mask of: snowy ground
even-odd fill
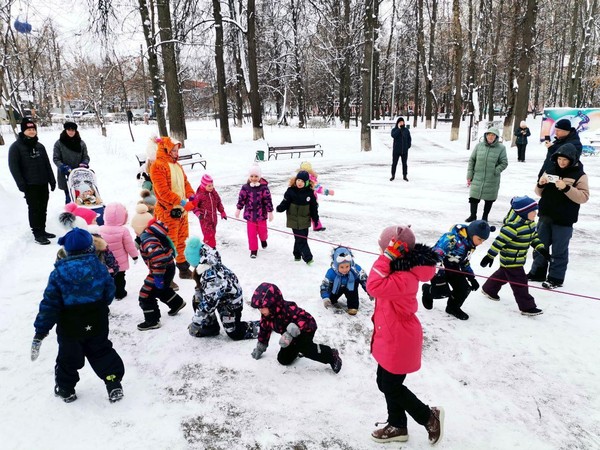
[[[58,246],[36,246],[27,225],[26,206],[4,163],[0,168],[0,193],[4,213],[0,228],[4,241],[1,248],[0,383],[4,414],[0,426],[2,449],[156,448],[161,449],[382,449],[368,438],[375,422],[386,420],[385,402],[375,383],[376,364],[369,354],[373,305],[362,292],[359,315],[333,314],[322,307],[318,288],[328,266],[332,244],[343,243],[370,253],[356,252],[356,260],[368,271],[374,261],[380,229],[395,223],[411,223],[419,241],[433,244],[441,233],[468,216],[466,169],[469,152],[465,148],[465,129],[459,142],[450,143],[448,123],[427,131],[421,125],[412,131],[413,143],[409,158],[409,183],[399,180],[390,183],[391,140],[388,130],[375,131],[373,152],[360,152],[358,130],[265,128],[267,139],[321,142],[326,156],[310,158],[322,184],[336,190],[336,196],[321,199],[320,214],[327,231],[310,235],[332,243],[310,242],[317,263],[310,267],[292,260],[292,237],[272,230],[268,249],[250,260],[244,224],[231,219],[218,223],[217,240],[225,264],[239,276],[248,302],[255,287],[264,280],[278,284],[287,299],[295,301],[315,316],[319,327],[315,340],[340,348],[344,369],[336,376],[329,367],[302,358],[289,368],[278,365],[276,358],[278,335],[272,337],[270,347],[259,362],[249,357],[255,341],[233,342],[222,333],[218,338],[194,339],[186,332],[192,313],[191,305],[173,319],[163,312],[162,329],[140,333],[135,326],[142,318],[136,295],[147,270],[143,264],[134,265],[127,274],[129,296],[111,306],[111,339],[125,362],[124,401],[109,405],[104,387],[87,365],[82,371],[75,404],[66,404],[53,397],[53,370],[57,347],[53,331],[43,344],[40,358],[33,364],[28,357],[34,319]],[[407,377],[406,383],[424,402],[446,408],[446,433],[438,449],[600,449],[600,392],[598,356],[600,301],[536,289],[531,291],[545,314],[531,319],[520,315],[510,289],[504,287],[499,303],[486,300],[480,292],[472,293],[464,308],[472,317],[463,323],[444,313],[445,302],[438,300],[433,311],[418,311],[426,335],[422,370]],[[140,124],[133,129],[137,140],[132,144],[125,125],[109,125],[107,139],[94,129],[82,129],[105,202],[120,201],[132,212],[138,196],[136,152],[143,152],[152,128]],[[234,144],[221,147],[214,122],[190,122],[188,148],[202,152],[230,216],[256,150],[266,147],[264,142],[251,142],[251,128],[232,129]],[[583,159],[590,179],[591,199],[583,208],[571,244],[571,258],[564,291],[598,298],[600,157]],[[516,147],[508,150],[510,165],[503,174],[500,194],[489,219],[499,226],[513,195],[532,195],[536,176],[546,149],[533,141],[527,149],[527,163],[516,163]],[[287,181],[302,160],[283,158],[260,163],[276,203],[281,200]],[[409,419],[410,442],[390,444],[385,448],[429,449],[425,430]],[[47,229],[59,233],[56,219],[64,204],[61,191],[52,193]],[[474,268],[479,275],[490,275],[497,267],[482,269],[477,265],[496,233],[474,255]],[[42,130],[39,138],[50,152],[60,130]],[[190,305],[194,283],[179,279],[180,293]],[[185,169],[195,189],[199,183],[203,168]],[[285,231],[285,216],[277,213],[272,228]],[[258,319],[260,314],[246,305],[243,318]],[[190,220],[191,234],[200,234],[198,221]],[[529,120],[535,138],[540,121]],[[0,148],[5,161],[9,145]],[[11,143],[11,135],[4,129],[4,138]]]

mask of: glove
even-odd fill
[[[70,166],[66,164],[62,164],[60,167],[60,170],[64,175],[68,175],[71,171],[72,170]]]
[[[476,291],[479,289],[480,285],[474,276],[468,276],[467,279],[471,287],[471,291]]]
[[[188,197],[188,201],[193,202],[195,199],[195,195],[191,195],[193,196]]]
[[[481,261],[480,263],[481,267],[485,267],[487,266],[491,267],[494,259],[488,255],[486,255]]]
[[[51,187],[51,191],[54,191],[56,189],[56,185],[54,184],[52,184]]]
[[[273,212],[268,212],[268,218],[269,222],[272,222],[274,218]]]
[[[227,220],[227,215],[224,213],[221,214],[221,219],[223,220]]]
[[[44,333],[35,333],[32,343],[31,348],[31,360],[34,361],[38,358],[40,350],[41,345],[43,340],[47,335],[47,333],[43,334]]]
[[[540,248],[535,250],[548,262],[551,262],[552,259],[550,254],[546,248],[544,247]]]
[[[155,275],[154,278],[154,283],[156,288],[160,290],[162,290],[164,287],[164,279],[162,275]]]
[[[368,295],[368,297],[370,301],[374,301],[375,299],[375,297],[371,295]]]
[[[188,327],[189,334],[192,336],[197,337],[198,333],[199,332],[201,328],[200,325],[199,325],[194,322],[192,322]]]
[[[285,211],[284,207],[282,205],[278,205],[276,208],[276,211],[280,213]]]
[[[397,241],[393,238],[389,243],[387,248],[384,251],[384,253],[389,259],[394,260],[400,258],[409,251],[406,243],[401,241]]]
[[[194,204],[190,201],[188,201],[184,199],[182,199],[180,203],[180,204],[184,209],[184,210],[189,212],[190,211],[194,209]]]
[[[137,256],[132,258],[135,265],[136,264],[137,264],[139,258]]]
[[[236,219],[239,219],[241,211],[242,210],[236,209],[235,216]]]
[[[80,163],[79,166],[81,168],[89,168],[89,165],[86,163]]]
[[[256,360],[258,360],[266,350],[268,346],[260,342],[257,342],[257,345],[255,349],[251,352],[251,356]]]

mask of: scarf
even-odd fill
[[[80,153],[82,149],[81,148],[81,140],[78,130],[72,138],[68,136],[66,130],[63,130],[60,135],[59,139],[62,144],[72,151]]]

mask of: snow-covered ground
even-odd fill
[[[367,252],[355,251],[356,261],[369,272],[377,251],[377,238],[383,227],[397,223],[411,223],[419,241],[432,245],[443,231],[468,216],[466,129],[461,130],[461,140],[449,143],[449,124],[440,124],[438,130],[412,129],[413,143],[409,158],[409,181],[390,182],[391,141],[389,129],[374,131],[373,152],[360,152],[358,130],[265,127],[266,140],[320,142],[325,150],[324,157],[309,158],[323,185],[336,190],[335,197],[320,197],[320,215],[327,230],[310,236],[327,242],[310,242],[316,264],[310,266],[292,261],[293,238],[276,230],[286,231],[284,214],[275,214],[268,248],[250,260],[244,223],[232,220],[238,193],[257,150],[266,147],[264,142],[251,142],[251,128],[232,128],[233,145],[220,146],[218,128],[211,122],[189,122],[187,149],[200,151],[208,162],[208,169],[232,219],[218,223],[217,242],[225,264],[237,274],[245,291],[244,319],[259,319],[259,313],[247,305],[254,289],[263,280],[278,284],[287,299],[297,302],[315,317],[319,326],[315,340],[338,348],[343,359],[343,370],[336,376],[329,367],[302,358],[287,368],[276,363],[278,335],[273,335],[268,351],[257,362],[250,357],[255,341],[232,342],[224,333],[215,338],[193,339],[186,330],[192,315],[193,282],[176,279],[189,306],[175,318],[167,316],[163,307],[162,328],[142,333],[135,326],[143,319],[136,296],[147,270],[141,262],[127,272],[128,297],[111,305],[111,339],[126,364],[123,401],[109,405],[104,386],[87,365],[82,371],[75,403],[65,404],[53,396],[53,370],[57,347],[54,332],[44,341],[39,359],[32,364],[28,354],[38,307],[58,245],[36,246],[27,224],[27,210],[7,168],[6,157],[12,136],[4,129],[7,145],[0,148],[5,163],[0,166],[0,194],[2,201],[0,264],[0,382],[3,410],[0,431],[2,449],[154,448],[159,449],[381,449],[369,438],[375,422],[387,419],[385,402],[375,383],[376,364],[369,353],[373,305],[362,291],[359,315],[353,317],[323,309],[318,288],[328,266],[332,245],[342,243]],[[406,383],[425,403],[446,407],[446,433],[438,449],[600,449],[599,317],[599,226],[600,157],[583,159],[590,180],[591,200],[582,207],[570,248],[572,255],[563,291],[595,297],[591,299],[538,289],[531,290],[544,314],[533,318],[521,316],[508,285],[501,290],[501,302],[488,301],[479,291],[469,297],[464,308],[472,317],[464,323],[444,313],[445,301],[437,301],[433,311],[418,311],[426,335],[422,370],[407,377]],[[141,124],[133,128],[136,142],[132,143],[125,124],[110,125],[106,139],[95,129],[82,129],[104,201],[122,201],[132,214],[138,195],[136,152],[143,152],[153,128]],[[546,148],[535,142],[540,120],[528,119],[533,132],[526,163],[516,162],[516,148],[508,149],[509,164],[489,220],[499,226],[513,195],[531,195]],[[280,202],[288,180],[303,159],[284,157],[260,163],[276,204]],[[429,449],[425,430],[409,419],[410,441],[405,444],[387,444],[387,448]],[[59,233],[57,218],[64,205],[61,191],[51,194],[47,230]],[[489,276],[497,267],[482,269],[478,264],[496,233],[473,254],[476,274]],[[39,137],[50,153],[60,130],[41,129]],[[185,169],[194,188],[198,187],[203,168]],[[199,222],[190,219],[190,233],[200,235]]]

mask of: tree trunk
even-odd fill
[[[507,91],[507,109],[503,125],[503,139],[508,142],[512,137],[513,132],[512,127],[514,115],[514,110],[517,86],[516,83],[516,73],[515,60],[513,56],[517,54],[517,42],[518,36],[521,31],[517,25],[520,0],[514,0],[512,7],[511,34],[511,35],[506,54],[510,55],[509,60],[508,82]]]
[[[298,110],[298,128],[305,128],[306,121],[305,100],[303,78],[301,72],[301,63],[298,34],[299,9],[299,5],[295,4],[294,0],[291,0],[292,24],[294,48],[293,53],[294,63],[293,61],[294,75],[294,86],[297,100]]]
[[[256,30],[256,11],[255,0],[248,0],[247,11],[247,29],[248,51],[248,73],[250,84],[249,98],[251,110],[253,129],[253,140],[264,139],[264,133],[262,119],[262,107],[258,80]]]
[[[364,47],[362,68],[361,72],[362,94],[361,133],[361,151],[372,151],[370,122],[372,117],[372,106],[373,108],[372,94],[373,82],[372,84],[373,70],[373,39],[374,17],[373,2],[379,0],[365,0],[364,30]]]
[[[343,62],[340,71],[340,87],[339,91],[340,111],[340,120],[343,121],[345,129],[349,129],[350,119],[350,106],[351,84],[352,83],[350,70],[351,60],[350,38],[349,34],[350,26],[350,0],[342,0],[343,4],[343,25],[340,31],[340,40],[343,50]]]
[[[233,56],[236,73],[235,93],[236,115],[237,118],[236,123],[236,127],[242,127],[243,123],[243,117],[244,97],[246,93],[246,88],[243,68],[242,65],[243,49],[240,45],[241,43],[238,38],[240,31],[237,27],[232,27],[231,36],[231,44],[233,51]],[[238,18],[234,0],[229,0],[229,9],[232,20],[237,22]]]
[[[168,136],[163,104],[163,99],[156,47],[154,28],[153,24],[150,19],[149,12],[146,0],[138,0],[140,13],[147,50],[148,68],[152,89],[155,109],[155,113],[158,125],[160,136]]]
[[[179,80],[177,59],[176,58],[175,45],[173,41],[172,30],[170,6],[168,1],[161,0],[156,2],[159,28],[159,33],[161,41],[161,51],[163,66],[165,84],[167,95],[167,112],[169,120],[169,126],[170,136],[178,140],[182,143],[182,147],[185,147],[186,131],[183,101]]]
[[[490,78],[488,89],[488,116],[490,122],[494,120],[494,100],[495,86],[498,67],[498,60],[491,60],[491,69]],[[502,33],[500,31],[502,26],[503,8],[504,1],[500,0],[498,6],[498,14],[497,18],[494,22],[497,27],[493,32],[494,38],[492,54],[497,56]]]
[[[228,108],[226,90],[226,81],[223,50],[223,24],[220,4],[220,0],[213,0],[214,25],[215,29],[215,59],[217,78],[217,89],[219,109],[219,118],[221,138],[221,144],[232,142],[230,133],[228,115]]]
[[[459,136],[460,123],[462,110],[462,97],[461,93],[462,85],[462,57],[463,53],[462,36],[462,28],[460,20],[460,0],[453,0],[453,4],[452,9],[453,13],[452,34],[454,53],[453,57],[454,61],[454,91],[453,112],[450,141],[458,140]],[[470,135],[466,138],[470,139]]]

